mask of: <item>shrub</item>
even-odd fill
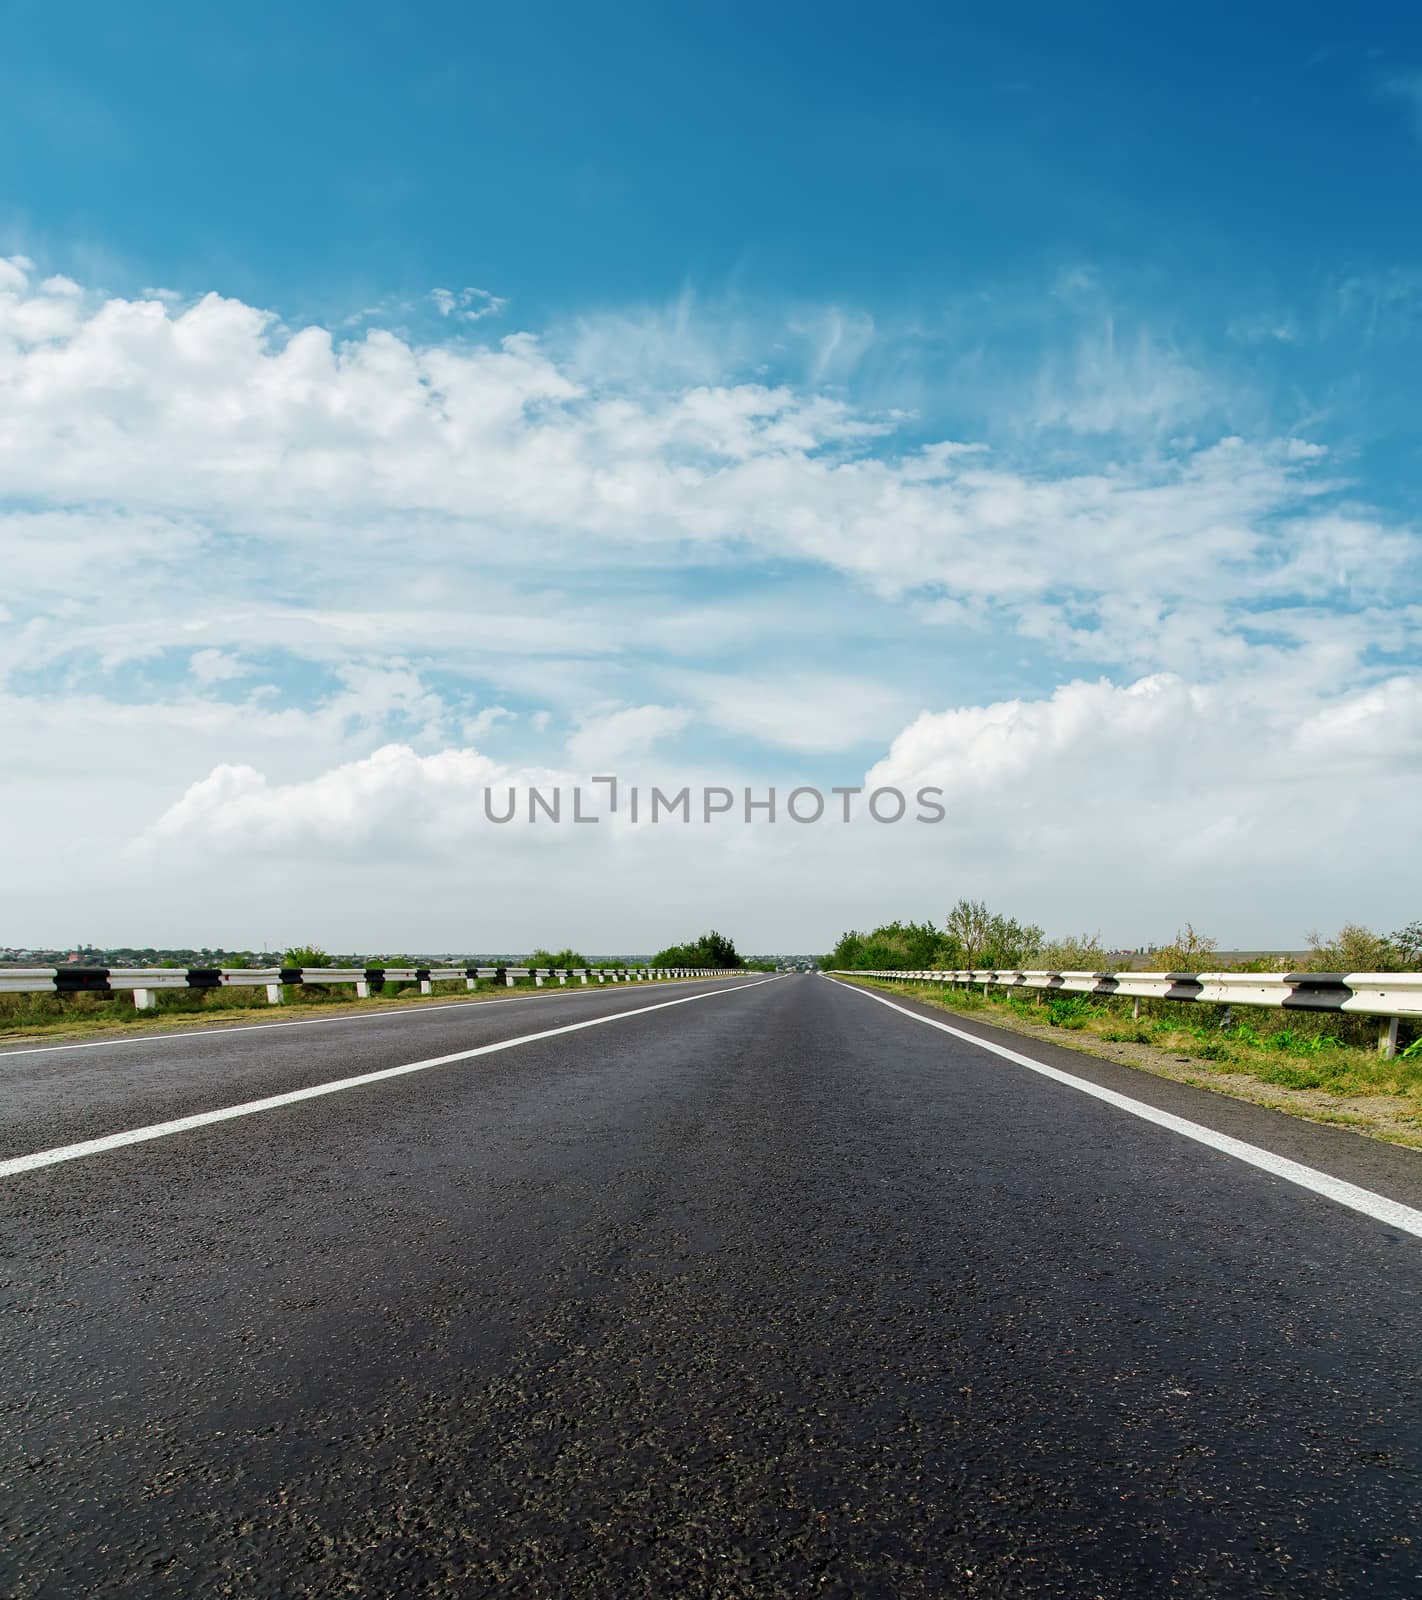
[[[656,967],[681,967],[735,969],[742,966],[742,960],[733,942],[713,929],[694,940],[684,944],[665,948],[652,958],[650,965]],[[862,962],[867,966],[890,963]]]
[[[282,957],[282,966],[294,968],[314,968],[331,966],[333,962],[331,956],[321,948],[309,945],[293,947],[286,950]]]
[[[1105,1008],[1094,1004],[1084,996],[1053,996],[1049,1001],[1047,1007],[1049,1025],[1075,1031],[1083,1028],[1088,1020],[1105,1015]]]
[[[1046,942],[1030,957],[1032,964],[1039,969],[1051,972],[1074,971],[1104,971],[1107,966],[1107,956],[1098,934],[1092,935],[1083,934],[1078,938],[1067,937]]]
[[[567,946],[556,952],[541,948],[531,952],[527,958],[527,966],[560,970],[574,970],[587,967],[589,963],[584,956]]]
[[[1152,970],[1164,972],[1197,972],[1210,969],[1217,946],[1217,940],[1196,933],[1192,924],[1187,923],[1183,932],[1177,932],[1173,943],[1153,953],[1151,960]]]
[[[1401,953],[1389,937],[1376,934],[1362,925],[1349,923],[1344,925],[1333,939],[1325,940],[1316,929],[1305,935],[1312,947],[1308,961],[1308,970],[1323,972],[1385,972],[1397,970],[1403,965]]]

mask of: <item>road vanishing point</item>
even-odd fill
[[[0,1183],[4,1256],[0,1594],[20,1600],[67,1596],[1302,1596],[1422,1595],[1422,1156],[812,976],[751,976],[0,1050]]]

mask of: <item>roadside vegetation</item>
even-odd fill
[[[1111,958],[1097,933],[1047,939],[1041,927],[988,909],[984,902],[959,899],[940,927],[931,922],[894,921],[867,932],[846,931],[823,963],[831,969],[965,969],[1112,970]],[[1410,971],[1422,969],[1422,919],[1390,934],[1379,934],[1359,924],[1349,923],[1330,939],[1313,930],[1305,936],[1310,948],[1301,969],[1323,972],[1370,971]],[[1149,952],[1149,970],[1189,972],[1218,969],[1218,941],[1201,935],[1188,922],[1172,941]],[[1296,960],[1261,958],[1233,964],[1231,970],[1300,970]]]
[[[1046,1037],[1138,1066],[1189,1066],[1208,1088],[1247,1081],[1306,1096],[1318,1119],[1366,1124],[1368,1115],[1329,1115],[1327,1103],[1390,1097],[1388,1137],[1422,1145],[1422,1033],[1404,1022],[1394,1060],[1377,1053],[1379,1018],[1120,997],[858,978],[875,989],[909,995],[961,1014]],[[1128,965],[1111,961],[1096,935],[1047,940],[1039,927],[988,911],[981,903],[960,901],[939,929],[931,923],[894,922],[865,933],[847,932],[824,961],[827,970],[885,969],[1107,971]],[[1385,936],[1353,923],[1328,938],[1315,931],[1306,936],[1311,948],[1303,962],[1260,959],[1230,965],[1229,970],[1410,971],[1422,967],[1422,921]],[[1144,963],[1152,971],[1194,972],[1223,970],[1215,942],[1187,924],[1171,943],[1151,952]]]
[[[682,944],[667,947],[654,956],[650,964],[654,967],[687,967],[725,969],[738,969],[746,966],[732,941],[713,929],[695,939]]]
[[[511,987],[490,977],[479,978],[473,991],[462,978],[433,982],[431,995],[422,995],[418,981],[388,979],[366,999],[357,999],[352,984],[311,982],[283,985],[283,1006],[271,1006],[263,986],[157,990],[153,1010],[137,1011],[129,991],[101,992],[0,994],[0,1037],[31,1035],[80,1035],[109,1030],[135,1031],[216,1021],[245,1022],[279,1020],[284,1013],[334,1007],[355,1011],[507,996]],[[741,967],[732,942],[713,932],[690,944],[672,949],[645,963],[613,957],[589,960],[569,946],[554,952],[540,947],[526,956],[508,957],[506,964],[564,971],[590,967],[627,972],[668,966]],[[309,970],[332,966],[356,966],[378,971],[427,964],[412,957],[334,956],[314,945],[299,945],[282,952],[279,965]],[[559,985],[538,987],[530,977],[515,978],[512,990],[535,991],[541,995],[571,992]],[[708,959],[705,951],[716,951],[723,959]],[[163,965],[174,968],[184,964],[169,961]]]

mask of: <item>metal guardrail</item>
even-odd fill
[[[281,1004],[287,984],[353,985],[359,999],[381,991],[387,983],[418,982],[422,994],[431,994],[436,982],[462,982],[472,991],[481,977],[512,988],[518,978],[531,977],[539,988],[552,979],[563,985],[576,978],[583,984],[729,976],[741,969],[700,969],[600,968],[562,969],[503,966],[319,968],[122,968],[72,966],[56,967],[0,967],[0,993],[49,993],[58,994],[132,992],[137,1009],[154,1009],[159,990],[203,990],[230,987],[266,987],[268,1003]]]
[[[1185,973],[970,970],[840,970],[834,975],[979,986],[985,990],[1022,988],[1134,999],[1136,1016],[1141,998],[1376,1016],[1382,1020],[1378,1052],[1390,1060],[1396,1053],[1399,1019],[1422,1018],[1422,973],[1261,973],[1253,972]]]

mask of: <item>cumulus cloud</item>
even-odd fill
[[[359,859],[361,890],[436,896],[426,914],[455,937],[449,886],[469,880],[485,927],[516,928],[555,859],[559,916],[606,938],[635,937],[646,911],[673,896],[767,930],[766,940],[814,946],[808,919],[827,918],[826,927],[907,913],[939,915],[959,893],[974,893],[1063,929],[1087,920],[1127,943],[1168,935],[1185,918],[1242,942],[1296,940],[1310,922],[1357,914],[1360,889],[1371,884],[1374,913],[1405,921],[1410,891],[1403,846],[1422,801],[1422,677],[1406,674],[1320,704],[1310,696],[1239,692],[1159,674],[1129,683],[1076,680],[1047,695],[919,714],[865,773],[840,773],[843,782],[912,792],[929,783],[943,789],[948,818],[940,825],[773,825],[649,826],[647,788],[741,780],[721,769],[624,767],[621,812],[593,827],[490,823],[483,811],[486,786],[501,810],[508,788],[570,786],[580,780],[569,768],[511,767],[464,747],[423,754],[399,744],[309,775],[276,782],[253,766],[221,763],[157,817],[134,851],[142,859],[295,863],[304,874]],[[644,783],[641,821],[629,822],[625,784]],[[346,905],[353,890],[331,881],[331,904]],[[781,806],[793,778],[781,774]]]
[[[1319,441],[1286,433],[1210,434],[1214,387],[1167,341],[1102,333],[1044,372],[1022,408],[1052,447],[929,438],[893,405],[869,410],[836,385],[877,332],[852,311],[797,316],[806,380],[771,381],[749,325],[728,358],[689,318],[601,320],[563,354],[526,330],[485,336],[499,298],[475,289],[434,291],[438,338],[287,326],[275,312],[225,297],[102,297],[14,256],[0,264],[0,730],[13,754],[7,821],[38,833],[83,822],[75,775],[104,763],[110,835],[164,850],[224,844],[247,862],[348,860],[352,845],[443,865],[462,847],[496,870],[465,826],[483,781],[515,781],[476,745],[495,727],[530,772],[660,762],[695,730],[755,755],[757,781],[787,781],[805,764],[884,751],[869,781],[941,780],[954,796],[958,826],[932,858],[944,876],[1034,840],[1152,850],[1153,832],[1267,855],[1283,822],[1303,828],[1340,793],[1370,790],[1389,828],[1415,800],[1419,542],[1415,529],[1374,511]],[[719,848],[773,910],[783,865],[907,892],[923,875],[910,846],[775,838],[775,850],[739,836]],[[712,895],[723,887],[712,855],[684,865]],[[649,899],[668,858],[645,857]],[[588,905],[605,890],[588,855]],[[1097,447],[1127,430],[1140,448]]]
[[[484,786],[507,780],[508,769],[467,747],[422,756],[406,745],[386,745],[361,759],[298,782],[274,784],[250,765],[222,764],[192,786],[153,823],[137,843],[142,852],[185,839],[220,848],[255,847],[280,854],[304,847],[347,858],[373,845],[445,855],[479,826]]]
[[[902,732],[865,780],[871,784],[939,784],[960,824],[997,835],[1013,852],[1060,846],[1103,852],[1132,872],[1139,852],[1180,862],[1209,861],[1213,870],[1287,871],[1290,853],[1321,828],[1348,852],[1372,850],[1346,830],[1366,818],[1394,842],[1374,841],[1381,854],[1393,848],[1407,817],[1422,803],[1422,677],[1407,675],[1325,700],[1273,684],[1192,684],[1168,673],[1128,683],[1073,681],[1038,700],[1019,699],[922,714]]]
[[[1286,556],[1294,542],[1316,540],[1313,505],[1333,480],[1303,441],[1231,437],[1084,471],[1032,471],[955,441],[895,450],[892,419],[861,413],[839,396],[754,382],[694,385],[632,396],[558,364],[529,333],[513,333],[491,346],[417,345],[381,329],[342,342],[320,326],[287,332],[272,313],[212,294],[181,311],[156,300],[92,302],[38,285],[12,264],[0,301],[0,492],[73,519],[75,505],[123,507],[123,519],[165,519],[197,538],[241,536],[326,556],[384,553],[417,530],[455,568],[479,560],[493,538],[535,557],[589,563],[618,548],[653,562],[685,555],[712,560],[732,548],[763,562],[791,554],[845,573],[887,595],[914,592],[1000,602],[1122,590],[1174,600],[1197,592],[1202,568],[1223,569],[1242,598],[1292,572],[1302,593],[1318,593],[1323,577]],[[1125,401],[1105,379],[1065,395],[1043,391],[1042,415],[1077,429],[1105,426]],[[1181,404],[1168,358],[1105,345],[1102,364],[1155,370],[1132,390],[1164,418]],[[1375,557],[1355,574],[1381,586],[1418,552],[1416,536],[1355,512],[1356,526],[1377,532]],[[91,537],[114,537],[114,514],[106,510]]]

